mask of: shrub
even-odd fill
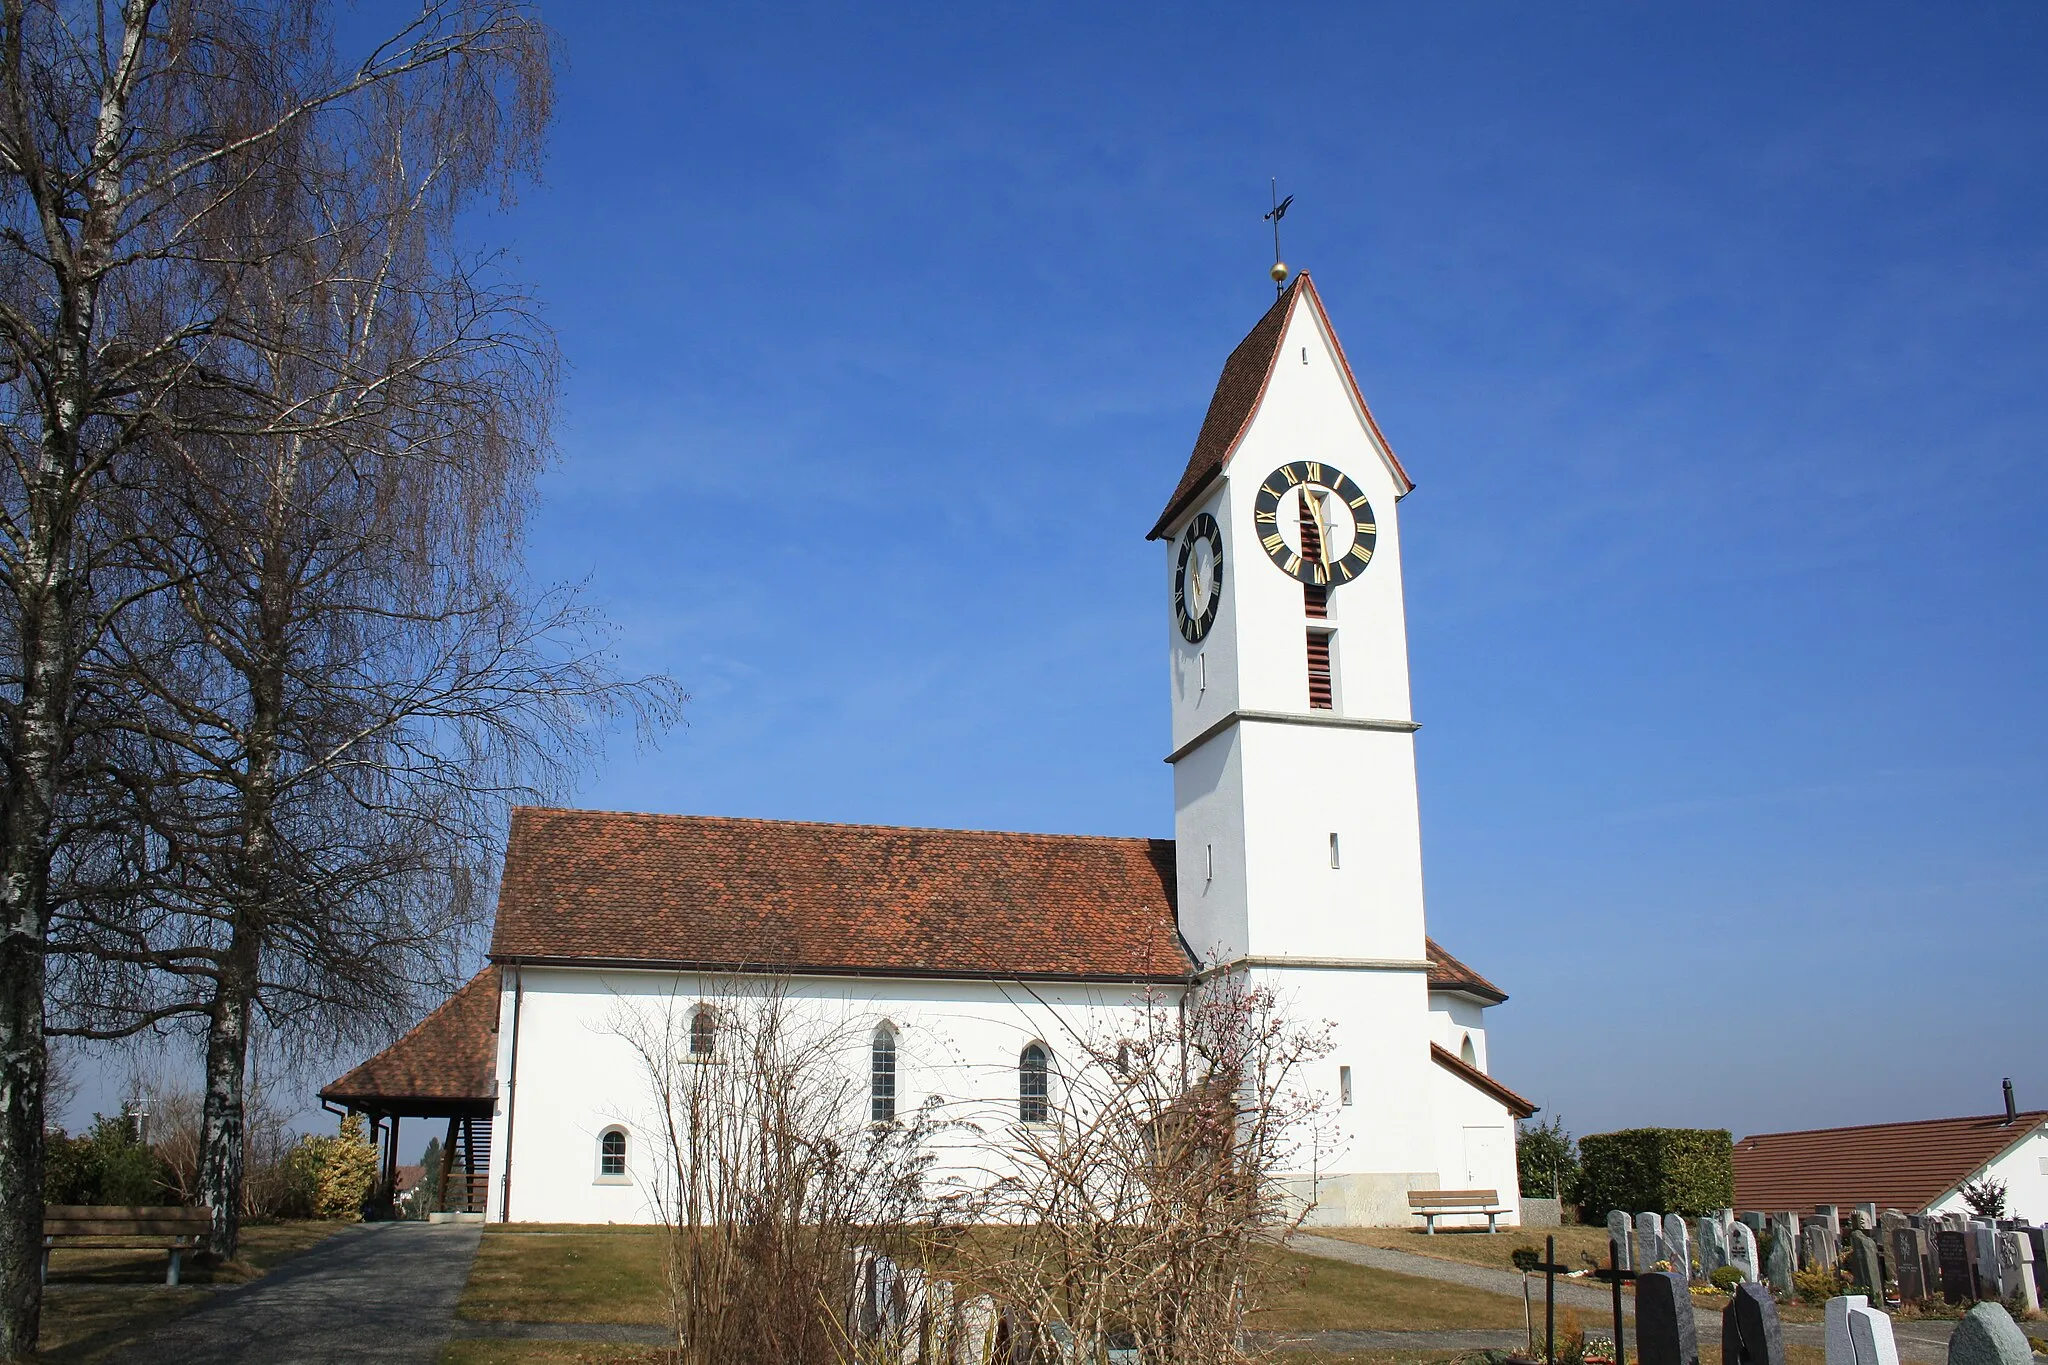
[[[1558,1117],[1546,1123],[1533,1125],[1520,1121],[1516,1128],[1516,1147],[1519,1191],[1524,1196],[1540,1198],[1560,1197],[1574,1189],[1580,1157],[1575,1142]]]
[[[289,1152],[284,1163],[290,1173],[287,1183],[296,1197],[289,1202],[302,1205],[306,1215],[326,1219],[357,1219],[377,1176],[377,1150],[365,1137],[362,1116],[353,1112],[344,1118],[337,1136],[305,1136]]]
[[[135,1139],[132,1119],[126,1115],[110,1117],[96,1114],[88,1132],[72,1138],[59,1131],[46,1136],[44,1176],[44,1201],[55,1204],[158,1205],[177,1202],[165,1164],[151,1148]]]
[[[1579,1143],[1579,1175],[1575,1197],[1589,1217],[1602,1218],[1611,1209],[1665,1212],[1696,1216],[1734,1204],[1732,1134],[1727,1130],[1644,1128],[1585,1136]]]
[[[1847,1281],[1838,1269],[1817,1266],[1793,1272],[1796,1293],[1809,1303],[1821,1304],[1846,1292]]]
[[[1975,1216],[1982,1219],[1994,1219],[2004,1217],[2006,1212],[2007,1188],[2005,1182],[1987,1176],[1982,1179],[1965,1183],[1960,1190],[1963,1200]]]
[[[1538,1265],[1542,1264],[1542,1251],[1532,1246],[1515,1247],[1510,1254],[1511,1263],[1519,1270],[1525,1273],[1533,1272]]]
[[[1743,1282],[1743,1273],[1738,1267],[1731,1265],[1723,1265],[1716,1268],[1709,1277],[1710,1283],[1716,1288],[1732,1294]]]

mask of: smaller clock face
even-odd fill
[[[1254,530],[1276,567],[1305,583],[1328,586],[1349,582],[1370,563],[1376,536],[1374,513],[1364,492],[1347,476],[1332,466],[1312,461],[1296,461],[1272,472],[1261,485],[1254,499]]]
[[[1191,643],[1201,641],[1210,632],[1220,605],[1223,574],[1223,544],[1220,528],[1211,514],[1201,513],[1188,527],[1181,540],[1173,584],[1173,604],[1176,623],[1183,637]]]

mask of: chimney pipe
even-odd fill
[[[2011,1078],[2005,1078],[2003,1082],[2003,1092],[2006,1114],[2006,1124],[2011,1125],[2017,1121],[2017,1112],[2013,1086]]]

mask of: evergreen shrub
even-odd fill
[[[1642,1128],[1585,1136],[1578,1141],[1579,1163],[1577,1197],[1584,1217],[1604,1222],[1608,1210],[1668,1213],[1696,1216],[1734,1205],[1732,1135],[1728,1130]]]

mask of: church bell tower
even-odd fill
[[[1187,468],[1150,535],[1166,546],[1179,929],[1204,963],[1245,971],[1278,988],[1296,1017],[1332,1020],[1338,1041],[1326,1080],[1347,1140],[1321,1197],[1406,1220],[1394,1200],[1437,1167],[1430,1129],[1427,961],[1398,505],[1413,486],[1368,409],[1312,281],[1300,273],[1227,359]]]

